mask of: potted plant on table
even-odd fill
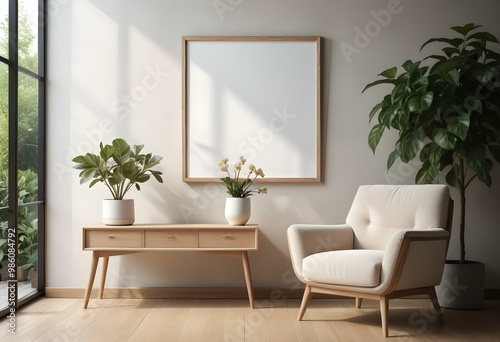
[[[89,188],[93,187],[96,183],[103,183],[109,190],[113,198],[103,200],[103,223],[109,225],[131,225],[135,220],[134,207],[134,203],[133,199],[124,199],[125,194],[134,186],[137,190],[141,190],[140,183],[145,183],[153,176],[158,182],[163,183],[162,172],[151,169],[160,163],[162,157],[148,153],[147,154],[141,153],[145,145],[129,145],[124,139],[118,138],[112,141],[111,145],[105,145],[101,142],[99,146],[100,150],[99,154],[89,153],[77,156],[73,160],[76,164],[75,169],[82,170],[79,175],[80,179],[80,185],[90,181]]]
[[[413,62],[409,60],[402,65],[403,71],[398,75],[398,67],[389,68],[378,75],[384,78],[367,85],[364,90],[380,84],[391,84],[394,88],[369,113],[370,122],[376,115],[378,121],[371,129],[368,139],[369,144],[374,153],[385,129],[396,129],[399,134],[394,151],[388,156],[387,169],[399,158],[404,164],[418,158],[422,164],[416,175],[416,183],[434,183],[443,175],[447,184],[458,189],[460,196],[460,261],[447,260],[442,284],[443,288],[437,288],[441,306],[456,308],[482,308],[484,295],[484,264],[466,259],[465,237],[466,217],[466,189],[476,179],[490,187],[492,182],[491,175],[494,160],[500,164],[500,54],[488,48],[488,44],[498,44],[497,38],[490,33],[476,31],[481,26],[470,24],[450,28],[459,36],[452,38],[432,38],[422,45],[421,50],[429,44],[442,43],[442,54],[429,56],[423,59],[434,61],[431,66],[422,66],[421,61]],[[458,283],[463,286],[451,296],[446,285]],[[451,281],[444,279],[448,274],[452,277]],[[463,275],[468,270],[472,270],[471,275]],[[460,273],[449,274],[456,271]]]
[[[251,215],[251,206],[250,197],[254,193],[267,194],[267,187],[252,187],[253,184],[257,177],[265,177],[264,173],[261,168],[257,168],[252,164],[249,165],[246,177],[241,175],[242,169],[246,162],[245,156],[240,156],[239,161],[236,162],[233,167],[233,177],[229,170],[229,158],[223,158],[218,165],[222,172],[226,173],[227,176],[220,178],[225,184],[230,197],[226,198],[225,217],[230,225],[244,225],[249,219]]]

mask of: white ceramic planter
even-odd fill
[[[438,300],[441,307],[453,309],[482,309],[484,304],[485,264],[480,262],[468,261],[462,265],[459,261],[451,260],[447,260],[445,266],[441,283],[436,289]]]
[[[104,199],[102,207],[102,217],[104,225],[131,225],[134,223],[135,219],[134,200],[132,199],[115,200],[113,199]]]
[[[251,215],[251,203],[250,198],[236,198],[231,197],[227,198],[226,197],[225,214],[226,219],[230,225],[244,225],[249,219]]]

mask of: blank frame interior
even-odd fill
[[[263,169],[266,176],[260,182],[321,182],[320,142],[320,36],[288,36],[284,37],[268,36],[221,37],[205,36],[183,37],[183,181],[188,182],[213,182],[223,176],[217,165],[222,158],[227,157],[232,165],[242,154],[252,164]]]

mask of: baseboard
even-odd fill
[[[181,288],[106,288],[104,292],[104,298],[117,299],[142,298],[146,299],[157,298],[196,299],[244,299],[248,298],[247,288],[241,288],[183,287]],[[304,289],[278,288],[254,288],[254,299],[271,299],[275,300],[284,299],[302,299]],[[70,288],[48,287],[45,290],[45,296],[53,298],[84,298],[85,288]],[[500,289],[485,289],[485,299],[500,299]],[[312,298],[343,298],[335,296],[318,294],[314,294]],[[91,298],[97,298],[98,294],[98,289],[93,289]],[[425,298],[422,296],[414,296],[411,298]]]
[[[105,288],[103,298],[119,298],[123,299],[134,298],[142,298],[146,299],[153,298],[169,298],[208,299],[248,299],[247,288],[213,288],[184,287],[180,288]],[[254,288],[253,292],[256,299],[302,298],[303,293],[303,289],[283,289],[261,288]],[[85,289],[81,288],[68,288],[46,287],[44,296],[54,298],[84,298]],[[91,298],[97,298],[98,294],[98,289],[92,289]]]

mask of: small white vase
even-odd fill
[[[135,222],[134,199],[113,200],[115,199],[104,199],[102,207],[102,220],[105,225],[131,225]]]
[[[251,203],[250,198],[238,198],[230,197],[226,198],[225,211],[225,215],[226,219],[230,225],[244,225],[249,219],[251,215]]]

